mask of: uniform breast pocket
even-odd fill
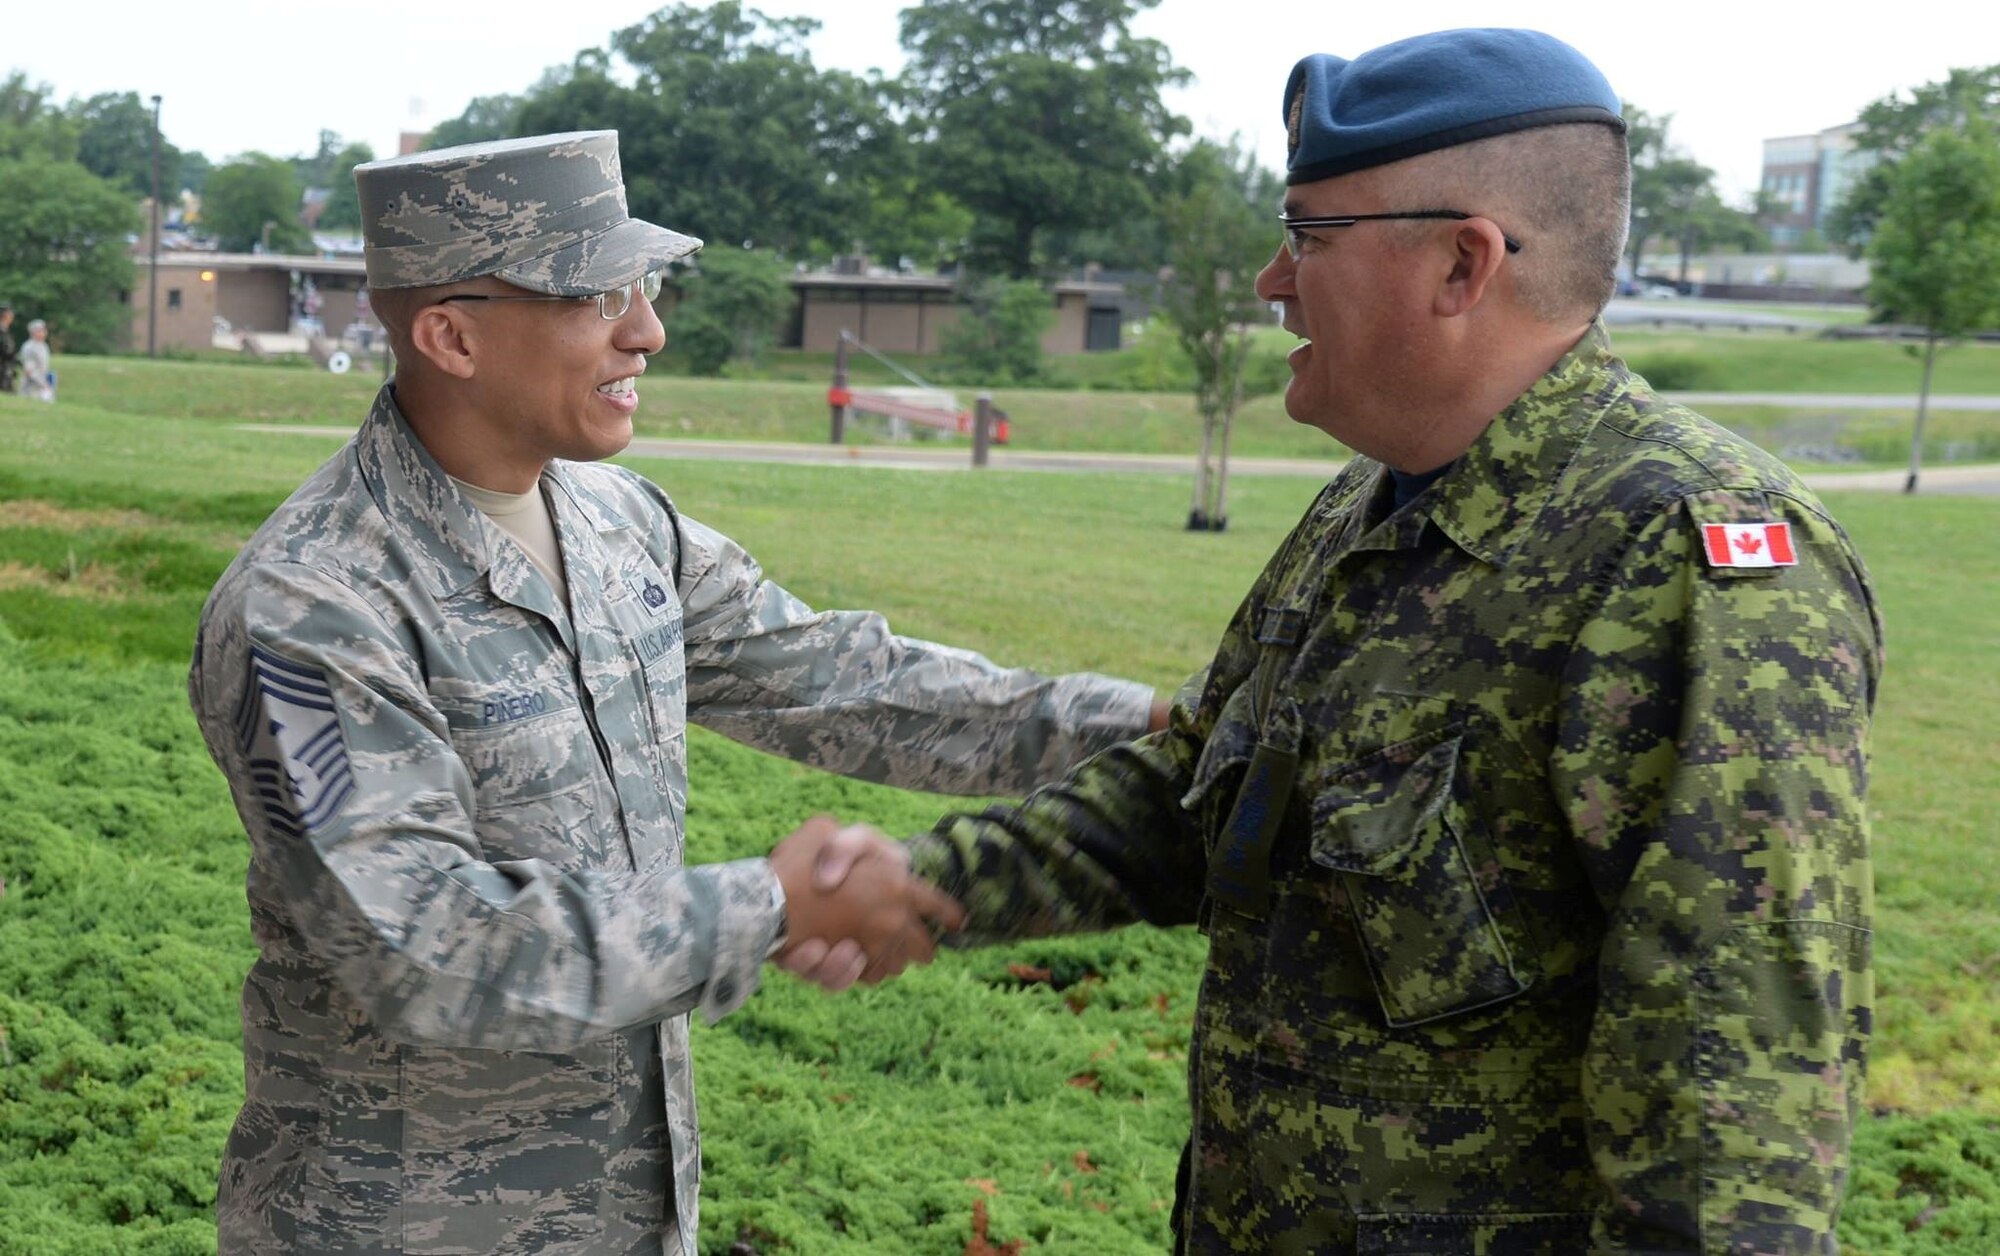
[[[492,724],[452,728],[452,742],[472,779],[475,799],[474,828],[487,862],[538,859],[565,871],[629,865],[618,836],[616,799],[602,768],[590,729],[576,705],[565,705]]]
[[[670,592],[663,572],[636,568],[625,573],[618,582],[607,586],[606,613],[629,646],[643,682],[643,705],[649,738],[666,745],[682,739],[685,725],[686,683],[682,609]]]
[[[1523,938],[1517,909],[1461,773],[1462,727],[1400,742],[1359,761],[1316,773],[1312,814],[1311,858],[1339,877],[1387,1024],[1398,1027],[1412,1026],[1509,1000],[1528,988],[1530,969],[1516,952]]]

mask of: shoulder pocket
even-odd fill
[[[1411,739],[1325,773],[1314,787],[1312,861],[1339,876],[1388,1025],[1411,1026],[1511,999],[1530,986],[1507,941],[1514,913],[1489,839],[1466,800],[1459,776],[1463,728],[1455,725],[1438,734]]]

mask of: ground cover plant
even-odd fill
[[[0,399],[0,1162],[0,1256],[213,1251],[214,1168],[241,1089],[235,990],[252,955],[242,894],[246,842],[184,705],[185,663],[201,598],[238,543],[339,438],[238,431],[218,415],[82,406],[71,396],[55,408]],[[1202,939],[1188,930],[1137,930],[953,955],[890,986],[831,999],[778,973],[746,1008],[696,1035],[706,1161],[702,1250],[707,1253],[959,1252],[1144,1253],[1163,1251],[1174,1164],[1185,1129],[1184,1060]],[[1983,857],[2000,837],[2000,782],[1988,720],[2000,697],[1999,498],[1846,494],[1829,499],[1874,569],[1891,634],[1876,742],[1879,1014],[1871,1093],[1842,1231],[1845,1251],[1874,1255],[2000,1251],[2000,869]],[[877,606],[900,628],[1046,668],[1100,668],[1171,686],[1202,660],[1254,572],[1317,488],[1312,479],[1245,479],[1235,487],[1228,533],[1184,533],[1186,476],[1035,475],[633,460],[690,512],[748,544],[775,577],[815,604]],[[944,800],[844,782],[694,732],[691,742],[690,858],[704,861],[760,853],[805,815],[822,809],[908,831],[934,820]],[[339,402],[293,398],[306,374],[265,370],[207,382],[269,414]]]

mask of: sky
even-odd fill
[[[1291,64],[1309,52],[1349,55],[1427,30],[1497,24],[1533,27],[1563,38],[1596,62],[1622,97],[1652,114],[1672,114],[1671,137],[1684,152],[1714,169],[1724,199],[1743,204],[1758,182],[1763,139],[1812,133],[1848,122],[1874,99],[1942,78],[1950,68],[2000,63],[2000,18],[1989,5],[1950,0],[1909,0],[1849,18],[1860,6],[1772,4],[1757,0],[1596,7],[1571,1],[1525,0],[1506,6],[1445,0],[1414,6],[1386,2],[1316,5],[1295,0],[1162,0],[1133,23],[1138,33],[1160,40],[1196,81],[1167,99],[1205,137],[1239,136],[1274,170],[1284,164],[1279,100]],[[476,96],[522,92],[553,67],[662,7],[653,0],[492,0],[448,7],[429,0],[343,0],[339,5],[307,5],[288,0],[188,0],[172,6],[137,0],[100,0],[74,9],[56,0],[8,5],[0,72],[20,70],[64,101],[111,90],[160,95],[163,136],[218,163],[252,149],[282,156],[313,152],[321,128],[393,155],[399,135],[455,116]],[[810,46],[816,65],[860,72],[901,68],[897,15],[911,0],[767,0],[755,6],[774,16],[809,16],[823,23]]]

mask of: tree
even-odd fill
[[[989,278],[968,283],[961,294],[967,310],[940,333],[940,350],[955,378],[987,385],[1031,382],[1041,374],[1041,337],[1055,321],[1055,310],[1049,293],[1038,281]]]
[[[316,222],[317,227],[330,231],[344,229],[359,230],[361,226],[358,196],[351,174],[355,166],[374,159],[373,147],[363,142],[344,143],[338,134],[324,128],[319,134],[317,150],[313,157],[295,159],[292,163],[300,187],[324,189],[326,196]]]
[[[1852,144],[1868,164],[1832,211],[1828,220],[1828,235],[1858,257],[1865,251],[1870,235],[1891,194],[1893,167],[1933,130],[1941,127],[1962,128],[1981,118],[1991,125],[2000,125],[2000,63],[1982,68],[1950,70],[1945,81],[1928,83],[1914,90],[1907,101],[1894,92],[1863,108]]]
[[[866,253],[895,265],[908,264],[933,270],[959,257],[975,224],[973,213],[945,192],[932,186],[920,172],[915,169],[876,177],[869,188],[869,199],[855,233]],[[904,150],[911,155],[913,164],[921,161],[921,149],[912,144]]]
[[[1714,171],[1676,150],[1668,136],[1673,115],[1653,115],[1627,102],[1623,108],[1632,167],[1632,206],[1626,253],[1633,276],[1639,275],[1646,244],[1656,236],[1664,236],[1680,245],[1682,261],[1680,279],[1686,281],[1687,262],[1696,238],[1716,231],[1724,215],[1738,213],[1724,206],[1714,188]],[[1753,225],[1745,222],[1743,230],[1755,230]]]
[[[299,219],[300,189],[290,162],[254,151],[214,171],[208,177],[202,204],[201,223],[223,251],[249,251],[254,246],[278,253],[309,251],[312,240]]]
[[[79,162],[94,174],[124,188],[131,196],[143,198],[152,195],[153,109],[134,92],[100,94],[72,105],[68,112],[76,128]],[[180,187],[181,152],[162,137],[159,146],[159,183],[163,203],[170,202]]]
[[[427,142],[430,147],[441,148],[515,137],[524,133],[519,128],[519,119],[524,100],[522,96],[502,94],[474,98],[459,116],[441,123],[430,133]]]
[[[1022,278],[1084,259],[1047,248],[1058,233],[1116,226],[1151,203],[1150,182],[1164,160],[1166,141],[1190,130],[1186,121],[1167,110],[1160,93],[1187,80],[1160,42],[1132,35],[1130,19],[1159,0],[925,0],[901,14],[901,42],[909,57],[904,76],[904,104],[919,123],[931,184],[971,210],[975,219],[966,259],[973,270]]]
[[[68,351],[101,352],[120,346],[129,330],[129,317],[122,295],[132,288],[134,267],[128,251],[128,237],[139,229],[138,212],[128,193],[73,162],[31,156],[0,161],[0,290],[25,316],[47,319],[52,333]]]
[[[1711,185],[1698,191],[1686,205],[1675,212],[1678,222],[1679,268],[1677,277],[1680,283],[1687,284],[1692,254],[1720,246],[1752,252],[1768,242],[1768,234],[1757,224],[1758,210],[1739,210],[1726,205]]]
[[[203,153],[192,149],[180,153],[179,168],[179,188],[199,196],[205,192],[207,179],[216,167]]]
[[[1871,266],[1870,302],[1925,330],[1924,367],[1905,492],[1916,491],[1928,397],[1938,342],[1956,340],[1970,331],[2000,325],[2000,133],[1979,119],[1969,119],[1962,127],[1934,129],[1890,168],[1867,251]]]
[[[1178,162],[1183,189],[1161,203],[1161,216],[1169,237],[1170,272],[1161,283],[1158,307],[1193,365],[1196,379],[1195,395],[1203,430],[1187,529],[1222,531],[1227,523],[1226,484],[1230,430],[1241,399],[1251,324],[1266,319],[1267,307],[1254,291],[1255,277],[1272,252],[1274,235],[1267,175],[1233,145],[1226,149],[1201,141]]]
[[[58,161],[73,161],[78,153],[74,121],[53,104],[52,90],[47,84],[32,84],[23,72],[15,71],[0,81],[0,160],[36,156]]]
[[[697,256],[696,268],[681,281],[682,298],[668,321],[668,343],[678,349],[695,375],[716,375],[731,357],[755,361],[768,349],[780,326],[793,308],[794,296],[788,280],[789,267],[773,253],[712,245]]]
[[[580,53],[566,80],[537,91],[523,104],[518,122],[525,132],[617,128],[629,203],[634,214],[719,243],[754,245],[793,257],[822,256],[851,247],[871,199],[873,175],[904,140],[883,103],[879,84],[844,72],[818,70],[805,48],[818,23],[806,18],[770,18],[733,0],[722,0],[706,8],[677,4],[613,35],[612,50]],[[616,72],[614,56],[630,74]]]

